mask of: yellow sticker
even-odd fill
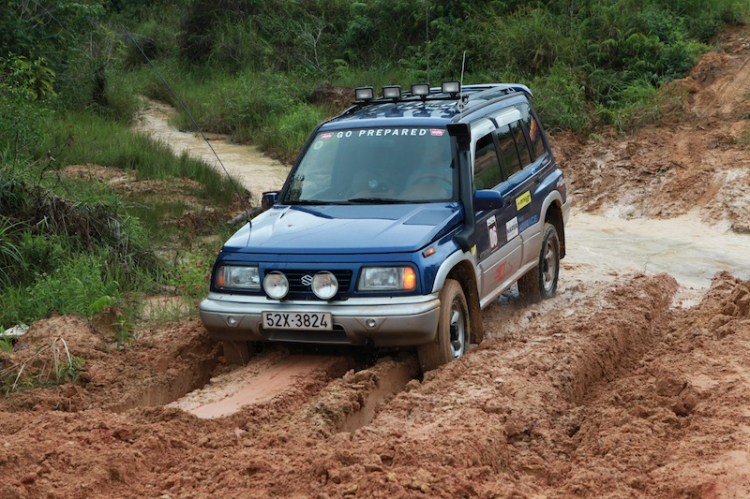
[[[471,249],[471,254],[475,256],[476,254],[476,246],[473,246]]]
[[[521,211],[520,210],[531,203],[531,198],[530,191],[526,191],[524,194],[517,198],[516,197],[516,202],[517,210]]]

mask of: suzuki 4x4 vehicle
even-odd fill
[[[560,260],[565,254],[565,226],[569,213],[564,176],[557,167],[541,125],[530,102],[531,92],[521,84],[462,85],[446,81],[439,89],[421,83],[402,93],[400,86],[384,87],[382,97],[375,98],[371,87],[356,89],[354,107],[319,125],[305,145],[280,192],[264,194],[265,211],[226,242],[214,266],[208,296],[199,306],[203,324],[214,339],[224,341],[226,356],[244,361],[248,342],[296,342],[387,347],[416,347],[423,370],[431,370],[464,354],[470,343],[480,343],[483,333],[481,310],[517,282],[521,296],[533,301],[551,296],[556,292]]]

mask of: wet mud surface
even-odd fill
[[[459,360],[422,376],[411,352],[370,355],[271,346],[242,366],[230,366],[197,321],[169,324],[144,334],[128,348],[118,349],[103,326],[74,317],[55,317],[33,324],[16,352],[2,355],[3,366],[25,365],[23,377],[47,375],[61,355],[86,358],[85,370],[74,383],[23,390],[0,397],[1,498],[206,498],[478,497],[483,498],[734,498],[750,496],[750,371],[750,276],[747,268],[749,213],[747,100],[750,52],[744,30],[727,33],[723,51],[703,56],[690,78],[677,83],[690,91],[685,110],[671,114],[665,125],[627,137],[553,137],[553,149],[567,176],[574,207],[558,295],[537,305],[523,305],[509,292],[484,311],[485,341]]]

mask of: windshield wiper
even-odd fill
[[[343,204],[340,202],[336,202],[320,200],[291,200],[289,201],[282,202],[278,204],[289,205],[296,205],[309,206],[337,204]]]
[[[407,200],[391,198],[371,197],[361,197],[359,198],[353,198],[348,200],[349,203],[362,204],[410,204],[416,202],[412,200]]]

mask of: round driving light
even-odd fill
[[[226,320],[227,324],[231,326],[235,326],[236,325],[238,321],[237,320],[234,316],[228,316]]]
[[[335,276],[331,272],[318,272],[313,278],[311,288],[314,294],[319,298],[323,300],[329,300],[333,298],[338,291],[338,282]]]
[[[367,319],[366,322],[367,327],[371,329],[375,327],[376,326],[376,322],[375,319]]]
[[[265,276],[263,283],[263,287],[266,293],[270,298],[279,300],[285,297],[289,290],[289,281],[283,273],[276,271],[272,271]]]

